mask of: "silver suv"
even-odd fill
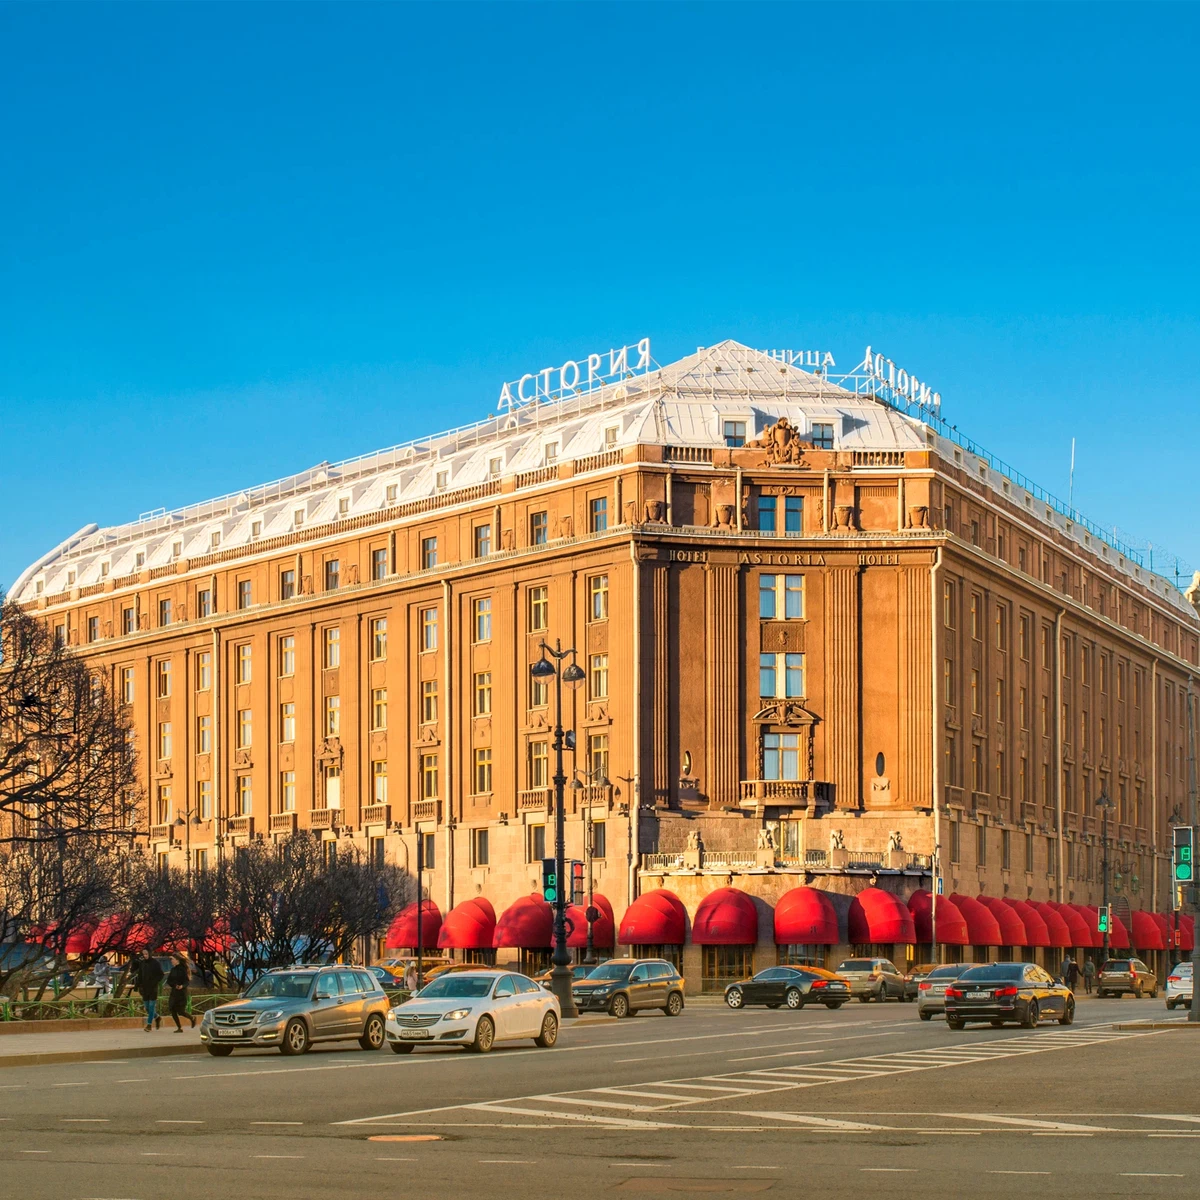
[[[385,1023],[391,1004],[375,977],[364,968],[337,965],[273,969],[260,976],[237,1001],[206,1011],[199,1032],[211,1056],[226,1057],[236,1048],[277,1047],[285,1055],[303,1054],[317,1041],[356,1040],[364,1050],[380,1050],[385,1043]]]

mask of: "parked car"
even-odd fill
[[[263,973],[238,1000],[206,1011],[200,1024],[200,1036],[212,1056],[227,1056],[236,1048],[259,1048],[276,1045],[284,1055],[304,1054],[316,1041],[357,1040],[365,1051],[383,1048],[389,1002],[378,981],[367,969],[337,965],[274,969]]]
[[[781,966],[763,970],[748,980],[728,984],[725,990],[725,1001],[730,1008],[736,1009],[759,1003],[775,1010],[785,1004],[791,1009],[799,1009],[808,1004],[822,1004],[831,1009],[838,1009],[851,997],[848,981],[835,977],[831,980],[824,971],[819,973],[804,967]]]
[[[1193,964],[1188,961],[1181,961],[1172,968],[1166,982],[1166,1007],[1170,1010],[1178,1006],[1191,1007],[1193,992]]]
[[[906,983],[903,975],[890,960],[879,958],[857,958],[845,960],[837,966],[836,973],[849,983],[850,993],[864,1003],[874,1000],[882,1002],[889,998],[904,1000],[906,996]]]
[[[677,1016],[684,1008],[683,979],[670,963],[661,959],[613,959],[599,966],[584,979],[573,985],[573,998],[580,1011],[605,1011],[619,1019],[645,1009],[660,1009],[669,1016]]]
[[[381,965],[374,965],[366,968],[379,982],[385,990],[401,990],[404,986],[403,979]]]
[[[923,975],[918,984],[917,1005],[919,1018],[926,1021],[931,1020],[935,1014],[942,1014],[945,1010],[945,996],[947,987],[966,972],[973,964],[949,964],[934,967]]]
[[[1101,966],[1096,979],[1097,997],[1119,996],[1128,992],[1138,999],[1146,994],[1155,999],[1158,993],[1158,983],[1156,975],[1144,962],[1135,958],[1106,960]]]
[[[595,970],[598,964],[574,964],[569,967],[572,975],[572,982],[582,980]],[[543,987],[550,988],[552,973],[552,968],[531,977]]]
[[[919,984],[928,974],[936,968],[939,964],[925,963],[911,967],[904,975],[905,985],[905,1000],[917,999],[919,995]]]
[[[557,1043],[561,1012],[557,997],[520,972],[481,968],[474,971],[447,973],[427,984],[417,996],[391,1009],[386,1024],[386,1040],[395,1054],[411,1053],[418,1044],[458,1045],[475,1052],[489,1052],[496,1042],[532,1038],[538,1046],[549,1048]]]
[[[948,1027],[960,1031],[968,1021],[987,1021],[996,1028],[1008,1022],[1016,1022],[1027,1028],[1034,1028],[1043,1017],[1057,1019],[1061,1025],[1070,1025],[1074,1020],[1075,998],[1068,988],[1034,963],[996,963],[970,967],[947,988],[945,994],[945,1011]]]

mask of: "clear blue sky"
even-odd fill
[[[1071,435],[1079,439],[1075,499],[1083,512],[1169,546],[1200,566],[1196,479],[1200,434],[1198,8],[1190,5],[684,5],[41,5],[0,6],[0,109],[5,115],[0,201],[0,414],[3,418],[0,584],[85,522],[113,523],[485,416],[503,379],[649,334],[660,362],[729,336],[756,346],[828,347],[849,367],[869,341],[942,391],[947,417],[1051,489],[1065,494]]]

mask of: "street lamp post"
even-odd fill
[[[192,825],[200,826],[201,822],[198,808],[193,809],[190,804],[176,819],[175,823],[177,827],[183,825],[185,829],[185,847],[186,877],[190,882],[192,871],[192,863],[190,847],[190,832]]]
[[[562,685],[575,688],[585,680],[585,674],[574,660],[576,650],[563,648],[557,638],[553,649],[545,641],[541,642],[542,657],[530,667],[534,679],[545,682],[554,677],[556,696],[556,719],[553,733],[556,756],[556,770],[553,779],[555,794],[555,857],[557,886],[555,890],[553,967],[551,973],[551,991],[558,997],[562,1017],[578,1017],[572,993],[572,974],[569,968],[570,958],[567,945],[565,879],[565,779],[563,749],[575,750],[574,730],[564,731],[562,724]]]
[[[1108,853],[1108,839],[1107,832],[1108,812],[1116,807],[1104,790],[1094,804],[1102,813],[1102,904],[1105,910],[1105,928],[1103,932],[1103,941],[1102,954],[1105,961],[1108,957],[1111,932],[1109,927],[1111,923],[1108,912],[1109,898]]]
[[[594,881],[593,872],[594,850],[594,824],[591,813],[591,805],[589,801],[584,826],[584,850],[586,885],[586,905],[585,909],[586,929],[586,949],[583,961],[584,965],[595,965],[597,961],[594,943]],[[580,774],[592,784],[605,788],[611,786],[601,768],[588,772],[575,772],[576,778],[572,784],[572,789],[582,791],[584,786],[578,778]]]

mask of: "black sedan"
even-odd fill
[[[730,1008],[739,1009],[751,1004],[761,1004],[772,1009],[785,1005],[791,1009],[799,1009],[808,1004],[820,1003],[831,1009],[840,1008],[850,997],[849,985],[831,972],[797,967],[777,967],[761,971],[750,979],[730,984],[725,988],[725,1001]]]
[[[960,1031],[968,1021],[987,1021],[996,1028],[1011,1021],[1032,1029],[1044,1018],[1056,1019],[1063,1026],[1073,1023],[1076,1001],[1068,988],[1035,963],[995,963],[973,967],[964,972],[945,992],[945,1013],[948,1027]]]

